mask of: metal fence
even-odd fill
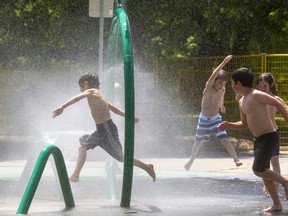
[[[194,126],[200,112],[200,108],[203,89],[208,78],[212,72],[223,60],[225,56],[219,57],[199,57],[178,59],[166,58],[157,59],[154,65],[155,97],[155,113],[158,119],[161,118],[161,113],[164,114],[161,107],[168,105],[160,100],[165,92],[165,97],[171,107],[177,103],[178,109],[173,109],[173,112],[168,114],[169,118],[174,118],[179,120],[188,119],[188,121],[194,121]],[[230,78],[231,72],[240,67],[247,67],[251,69],[254,74],[255,79],[260,74],[264,72],[271,72],[276,80],[277,94],[280,97],[288,104],[288,81],[287,77],[288,71],[288,54],[261,54],[257,55],[233,56],[232,60],[223,68],[228,72],[229,80],[226,86],[225,104],[227,112],[222,115],[223,119],[231,121],[239,120],[239,110],[237,102],[235,100],[235,94],[231,88]],[[288,125],[281,115],[277,115],[276,120],[281,133],[281,146],[288,146]],[[229,134],[234,137],[251,139],[251,133],[247,130],[242,131],[230,131]],[[196,128],[192,128],[189,133],[193,133]]]

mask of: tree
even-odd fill
[[[65,0],[61,1],[49,0],[9,0],[1,4],[1,12],[2,10],[1,19],[3,24],[0,28],[0,31],[3,36],[0,42],[0,49],[3,54],[1,57],[1,68],[21,67],[21,69],[50,67],[58,62],[62,64],[68,63],[90,63],[97,59],[98,47],[98,19],[88,17],[88,1],[77,0],[73,1]]]
[[[288,5],[287,1],[267,0],[260,1],[246,0],[241,1],[215,0],[194,1],[188,0],[176,1],[166,1],[162,0],[154,1],[140,1],[129,1],[129,8],[133,8],[130,12],[130,18],[132,21],[133,33],[136,39],[141,45],[138,49],[141,49],[146,57],[165,56],[197,56],[202,55],[206,56],[225,55],[229,53],[236,54],[246,54],[264,52],[287,52],[287,34],[287,25]]]
[[[134,50],[136,60],[144,60],[150,62],[154,59],[160,57],[218,56],[231,53],[235,55],[261,53],[287,53],[288,37],[288,1],[264,0],[259,1],[249,0],[238,1],[234,0],[205,0],[201,1],[183,0],[153,0],[147,1],[141,0],[135,1],[126,1],[129,18],[131,24]],[[88,0],[65,0],[61,1],[51,0],[3,0],[1,3],[0,50],[2,54],[0,58],[0,67],[5,68],[19,68],[23,69],[40,67],[49,68],[58,64],[79,64],[83,65],[97,62],[98,52],[98,19],[88,17]],[[107,47],[110,25],[110,20],[105,20],[105,47]]]

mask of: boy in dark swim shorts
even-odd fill
[[[239,101],[240,115],[240,121],[236,122],[230,122],[224,121],[218,125],[219,130],[234,129],[244,129],[249,128],[255,139],[254,145],[255,155],[252,169],[253,169],[254,174],[262,179],[266,188],[269,193],[273,203],[271,207],[264,209],[263,212],[280,212],[283,208],[279,196],[276,183],[280,183],[284,187],[286,200],[288,197],[288,180],[276,172],[270,169],[270,161],[279,141],[279,138],[277,134],[277,129],[271,120],[269,113],[269,106],[274,106],[283,116],[288,123],[288,113],[284,104],[274,97],[253,88],[253,82],[254,76],[250,69],[246,68],[239,68],[232,73],[232,88],[235,93],[242,96]]]
[[[60,107],[53,111],[53,118],[63,113],[63,110],[69,106],[85,98],[87,98],[88,103],[91,113],[93,119],[96,125],[97,130],[90,135],[85,135],[80,138],[79,156],[78,157],[76,167],[73,173],[70,178],[71,181],[78,182],[80,173],[83,166],[86,160],[87,150],[92,149],[99,145],[102,148],[114,158],[119,161],[123,163],[124,158],[121,144],[119,140],[118,130],[116,126],[113,122],[111,118],[110,110],[116,114],[124,117],[125,113],[120,109],[116,107],[106,100],[99,88],[100,85],[98,76],[93,73],[87,73],[80,77],[78,84],[79,84],[81,93],[72,98],[65,103]],[[153,165],[144,163],[138,159],[134,158],[134,165],[146,171],[151,177],[155,182],[156,176]],[[135,118],[135,122],[138,122],[138,118]]]
[[[256,171],[259,172],[263,172],[267,169],[270,169],[270,161],[277,148],[277,146],[279,142],[279,138],[277,134],[277,132],[270,132],[272,133],[267,133],[260,136],[254,138],[254,160],[252,168]]]

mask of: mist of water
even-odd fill
[[[7,125],[13,125],[2,134],[32,136],[36,137],[35,142],[22,144],[29,151],[24,159],[28,159],[32,155],[36,158],[44,145],[48,143],[57,145],[60,149],[64,157],[65,162],[70,164],[76,161],[78,155],[79,139],[82,135],[93,133],[96,129],[95,124],[91,116],[89,108],[86,100],[80,101],[65,109],[63,114],[53,119],[52,116],[52,111],[74,96],[80,93],[78,82],[79,77],[87,71],[60,71],[52,75],[48,73],[32,71],[26,72],[12,72],[8,74],[1,74],[2,79],[10,81],[5,83],[5,93],[6,95],[4,103],[7,108]],[[135,126],[135,151],[134,156],[145,162],[151,158],[177,157],[184,152],[190,152],[191,142],[186,147],[182,146],[175,140],[175,136],[181,136],[184,127],[191,127],[182,122],[178,123],[172,118],[173,114],[179,113],[178,106],[173,98],[169,97],[163,90],[155,88],[155,81],[153,77],[153,71],[146,71],[136,64],[134,71],[135,101],[135,114],[140,120]],[[120,63],[117,67],[114,86],[115,88],[113,104],[124,109],[124,76],[123,65]],[[110,157],[103,149],[97,147],[87,152],[87,161],[109,161]],[[117,125],[121,142],[124,150],[124,118],[116,115],[112,113],[112,119]],[[23,151],[18,149],[10,152],[12,157],[17,157],[23,159]],[[105,86],[108,81],[100,78],[100,88],[106,96]],[[72,170],[68,170],[68,175],[71,175]],[[118,166],[121,168],[123,164],[119,163]],[[14,88],[15,85],[20,88]],[[7,158],[11,157],[6,155]]]
[[[86,133],[90,134],[96,130],[86,99],[66,108],[62,114],[53,120],[52,111],[76,94],[80,93],[77,81],[80,76],[87,71],[62,71],[52,76],[48,73],[39,73],[32,71],[30,72],[12,72],[7,74],[1,73],[1,85],[6,87],[2,90],[5,97],[0,99],[5,108],[6,117],[5,122],[8,127],[2,127],[2,135],[27,136],[37,137],[33,143],[24,143],[22,148],[11,152],[11,156],[23,158],[23,148],[29,149],[29,153],[26,158],[31,154],[37,157],[44,141],[58,146],[63,153],[65,162],[75,161],[78,155],[79,137]],[[145,162],[152,157],[164,158],[169,157],[182,157],[190,154],[191,141],[186,147],[174,137],[181,136],[184,130],[190,129],[192,123],[182,122],[171,118],[173,114],[180,113],[181,107],[178,103],[161,89],[156,89],[152,71],[146,71],[139,66],[135,66],[134,74],[135,78],[135,115],[141,120],[135,126],[135,156]],[[178,181],[173,181],[167,177],[165,186],[159,184],[151,186],[149,176],[144,186],[141,178],[135,185],[137,191],[132,194],[133,200],[137,200],[143,191],[149,192],[148,206],[154,200],[161,202],[167,194],[173,198],[167,197],[165,201],[174,201],[175,192],[184,191],[188,193],[184,195],[188,199],[191,193],[195,193],[194,188],[188,183],[179,186]],[[108,188],[105,181],[86,179],[72,186],[74,197],[78,199],[85,198],[88,194],[96,199],[102,197],[108,198]],[[123,67],[119,64],[115,80],[115,95],[113,103],[124,110],[123,73]],[[58,189],[59,184],[48,185],[41,181],[40,188],[37,192],[36,197],[48,199],[59,199],[60,189]],[[89,151],[87,161],[92,160],[108,161],[111,157],[98,147]],[[112,117],[118,128],[121,142],[124,149],[124,118],[112,114]],[[121,191],[121,176],[117,180],[117,190],[118,198]],[[104,93],[106,81],[100,79]],[[213,188],[216,195],[218,189]],[[88,170],[94,172],[96,168]],[[10,158],[9,153],[5,157]],[[105,165],[102,170],[105,172]],[[198,192],[202,195],[203,191]],[[169,168],[169,162],[166,167]]]
[[[1,78],[1,85],[5,87],[2,94],[4,95],[1,99],[2,109],[5,115],[1,122],[5,125],[0,133],[4,135],[23,136],[33,136],[37,137],[36,142],[42,139],[48,143],[55,144],[61,148],[66,160],[75,160],[78,153],[79,137],[87,133],[91,133],[96,130],[95,125],[91,116],[87,101],[83,100],[71,106],[64,110],[63,114],[53,119],[52,116],[52,111],[61,105],[73,96],[80,93],[77,81],[83,73],[90,71],[77,70],[73,71],[59,71],[54,73],[34,71],[18,71],[0,74]],[[142,157],[166,157],[169,152],[173,152],[177,146],[173,145],[174,136],[180,136],[185,126],[187,128],[191,126],[177,123],[170,118],[172,114],[177,114],[179,108],[174,99],[170,98],[160,89],[155,89],[155,81],[153,78],[153,71],[146,71],[136,64],[134,71],[135,87],[135,114],[141,121],[135,125],[135,155]],[[114,104],[124,110],[124,76],[123,65],[119,64],[116,71],[115,80]],[[118,128],[122,145],[124,146],[124,118],[111,114]],[[102,149],[98,148],[88,153],[88,159],[103,159],[102,155],[106,154]],[[105,88],[107,81],[100,78],[100,87],[106,95]],[[39,152],[39,148],[30,148],[30,154],[33,149]]]

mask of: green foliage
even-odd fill
[[[200,1],[182,0],[154,0],[146,1],[142,0],[134,1],[127,1],[128,13],[132,29],[133,44],[137,59],[149,61],[159,57],[220,56],[232,53],[233,55],[263,53],[286,53],[288,45],[288,1],[264,0],[259,1],[249,0],[238,1],[234,0],[204,0]],[[89,18],[88,13],[88,1],[76,0],[72,1],[68,0],[59,1],[53,0],[3,0],[1,3],[0,50],[2,54],[0,60],[0,67],[9,69],[54,68],[54,62],[84,65],[97,62],[98,52],[98,18]],[[111,19],[105,19],[105,49],[107,44]]]
[[[94,62],[98,54],[98,19],[88,17],[88,1],[82,1],[78,0],[74,1],[64,0],[65,1],[45,0],[14,0],[2,2],[1,11],[3,11],[1,18],[3,24],[0,28],[1,35],[0,46],[3,55],[1,55],[0,67],[12,69],[14,68],[29,69],[33,68],[50,69],[57,67],[59,63],[65,65],[67,61],[71,64],[82,64]],[[107,29],[109,32],[109,23],[107,23]]]
[[[288,12],[287,1],[278,1],[274,0],[258,1],[247,0],[241,1],[221,0],[209,1],[211,0],[197,1],[186,0],[178,1],[166,1],[162,0],[154,1],[141,1],[129,1],[129,7],[134,9],[130,12],[132,23],[133,32],[139,42],[139,49],[143,50],[143,54],[147,57],[155,58],[161,56],[169,57],[174,56],[214,56],[225,55],[229,53],[235,54],[276,53],[283,53],[287,52],[287,19]]]

